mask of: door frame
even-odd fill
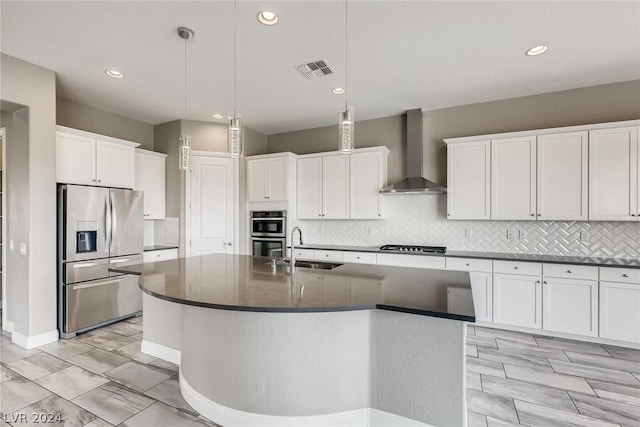
[[[0,211],[1,219],[2,234],[1,257],[2,257],[1,292],[2,323],[4,330],[9,330],[7,323],[7,291],[6,287],[7,259],[6,255],[7,247],[7,225],[6,214],[7,210],[6,203],[6,187],[7,183],[6,168],[6,150],[7,142],[6,135],[7,135],[5,127],[0,127],[0,136],[2,143],[1,151],[2,155],[1,169],[2,179],[2,185],[0,191],[2,191],[1,200],[2,211]]]
[[[239,215],[240,211],[239,194],[239,185],[240,181],[239,166],[239,158],[233,158],[228,152],[215,152],[191,150],[191,156],[202,157],[227,158],[233,160],[234,168],[233,177],[234,193],[234,229],[233,236],[234,242],[233,253],[238,254],[239,230]],[[185,257],[191,257],[191,168],[185,174],[185,179],[184,198],[185,202],[183,211],[185,219],[184,224],[185,246]]]

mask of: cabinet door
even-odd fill
[[[132,147],[106,141],[96,140],[96,173],[97,185],[109,187],[127,188],[129,189],[133,188],[134,180],[135,158],[135,149]]]
[[[545,278],[543,282],[543,330],[545,330],[591,336],[598,336],[598,281],[567,279]]]
[[[165,181],[166,167],[166,161],[164,157],[151,156],[145,156],[144,171],[144,211],[146,219],[165,219],[165,191],[166,185]]]
[[[608,221],[619,220],[636,220],[638,196],[637,182],[638,170],[638,127],[623,127],[625,128],[603,129],[589,131],[589,220],[604,220]]]
[[[381,152],[366,152],[362,153],[352,153],[350,156],[350,219],[378,219],[382,217],[380,190],[386,180],[386,169],[384,166],[384,158],[385,154]]]
[[[600,282],[600,337],[636,343],[640,343],[640,284],[632,284],[609,282]]]
[[[68,134],[57,133],[56,140],[56,179],[58,183],[62,183],[92,185],[96,185],[96,150],[95,139]]]
[[[538,277],[504,274],[494,274],[493,293],[493,322],[510,325],[540,329],[542,326],[542,286],[541,281]]]
[[[450,144],[446,147],[448,160],[447,165],[447,187],[448,219],[490,219],[490,141],[475,142]]]
[[[323,182],[323,187],[322,196],[323,206],[322,217],[325,219],[349,219],[349,196],[350,192],[349,177],[349,155],[342,154],[323,156],[323,166],[322,170]]]
[[[288,159],[283,157],[283,158],[268,159],[267,175],[268,189],[267,196],[269,201],[286,201],[288,192],[287,186],[288,168]]]
[[[541,135],[537,137],[537,218],[543,220],[587,220],[588,196],[588,144],[587,131],[557,134]]]
[[[297,159],[297,215],[299,219],[321,219],[322,215],[322,158],[318,157]]]
[[[470,277],[472,292],[476,321],[493,322],[493,279],[491,273],[475,272],[470,272]]]
[[[146,155],[140,152],[136,151],[135,154],[135,164],[134,181],[133,190],[144,191],[144,187],[145,159]]]
[[[526,137],[491,140],[491,219],[506,220],[534,220],[536,211],[536,140],[534,136]]]
[[[259,201],[265,201],[267,197],[267,187],[268,183],[266,177],[267,164],[265,160],[251,160],[247,162],[248,198],[250,202]]]

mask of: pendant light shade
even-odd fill
[[[352,151],[354,147],[355,131],[354,112],[353,107],[347,107],[345,111],[339,112],[339,124],[338,128],[339,138],[339,151],[346,153]]]
[[[239,158],[242,152],[242,148],[243,136],[241,118],[237,115],[233,116],[228,116],[228,151],[232,158]]]
[[[190,170],[191,136],[181,133],[179,139],[179,170]],[[186,119],[187,99],[187,40],[188,40],[194,37],[194,31],[189,28],[183,27],[179,27],[177,31],[179,36],[184,40],[184,113],[183,118]]]

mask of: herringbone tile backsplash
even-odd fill
[[[588,256],[597,257],[640,258],[640,223],[630,222],[494,221],[455,221],[446,219],[446,196],[398,195],[385,197],[385,207],[388,214],[386,220],[359,221],[327,220],[319,221],[311,220],[298,222],[304,232],[306,243],[375,246],[387,244],[443,245],[452,250]],[[507,238],[507,229],[513,230],[514,235],[512,239]],[[518,239],[520,231],[525,231],[526,237]],[[581,241],[581,232],[586,233]]]

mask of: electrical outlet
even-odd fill
[[[465,228],[464,231],[464,235],[467,239],[471,238],[473,233],[471,228]]]
[[[371,236],[374,234],[374,230],[373,226],[369,226],[367,229],[367,233],[370,237]]]
[[[322,228],[319,224],[317,228],[317,233],[320,234],[322,233]]]
[[[523,240],[525,240],[527,237],[527,231],[525,230],[519,230],[518,233],[518,239]]]
[[[513,229],[507,229],[506,236],[508,240],[512,240],[514,237],[514,233]]]
[[[581,231],[580,234],[580,241],[583,242],[589,242],[590,240],[590,233],[586,231]]]
[[[10,240],[9,243],[9,247],[10,251],[14,251],[14,240]]]
[[[23,255],[27,255],[27,244],[25,243],[20,243],[20,254]]]

